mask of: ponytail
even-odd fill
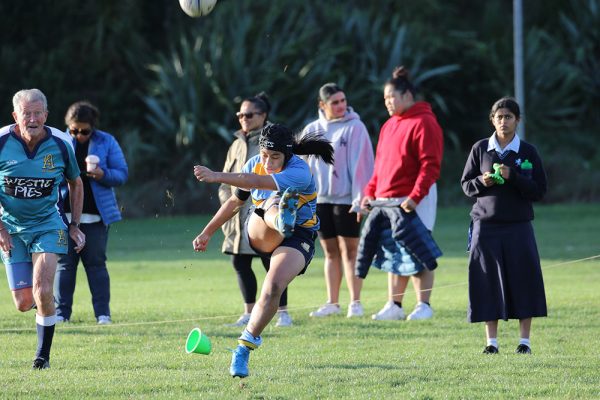
[[[306,155],[316,155],[323,159],[326,163],[333,164],[334,157],[333,156],[334,150],[330,142],[320,134],[316,133],[308,134],[300,138],[284,125],[278,124],[268,124],[262,130],[260,135],[259,144],[260,148],[282,152],[285,156],[285,162],[287,163],[293,154]]]
[[[309,133],[299,138],[295,138],[292,151],[294,154],[305,155],[315,155],[320,157],[325,162],[332,165],[334,161],[334,150],[330,142],[322,135],[318,133]]]

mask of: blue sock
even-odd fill
[[[36,354],[36,358],[40,357],[46,360],[50,360],[50,351],[53,339],[54,331],[55,331],[56,315],[45,317],[40,316],[36,314],[36,324],[38,340],[38,344]]]

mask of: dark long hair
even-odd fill
[[[334,150],[330,142],[322,135],[318,133],[309,133],[299,138],[298,135],[294,135],[293,153],[301,155],[317,155],[324,161],[329,164],[333,164],[334,160]]]
[[[327,163],[333,164],[334,158],[334,150],[330,142],[319,133],[313,133],[305,135],[301,137],[285,126],[280,124],[268,124],[262,129],[259,141],[259,146],[265,149],[282,152],[285,156],[285,162],[287,163],[293,154],[304,155],[317,155]]]

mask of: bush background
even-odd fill
[[[512,3],[504,1],[430,0],[326,1],[261,0],[247,1],[219,0],[214,11],[206,17],[194,19],[183,14],[176,0],[78,1],[23,0],[0,3],[0,22],[4,28],[0,40],[0,125],[11,124],[12,94],[23,88],[38,87],[47,94],[50,109],[49,124],[63,129],[65,109],[74,101],[88,98],[102,109],[101,128],[115,134],[125,151],[131,173],[130,182],[118,192],[126,217],[209,212],[217,207],[216,185],[196,185],[191,176],[192,165],[199,162],[220,170],[237,121],[234,116],[242,99],[263,90],[269,94],[273,107],[270,119],[298,129],[316,116],[316,94],[324,82],[335,81],[343,86],[350,103],[361,116],[376,143],[380,125],[388,118],[382,99],[382,86],[396,64],[408,66],[424,100],[431,102],[445,134],[445,155],[440,188],[442,205],[466,202],[458,183],[471,144],[493,131],[486,117],[493,101],[502,96],[513,94]],[[598,149],[600,118],[600,0],[547,1],[524,1],[526,139],[540,148],[551,186],[545,202],[597,201],[600,197],[600,153]]]

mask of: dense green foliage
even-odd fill
[[[101,127],[116,134],[124,148],[132,171],[130,183],[120,191],[127,215],[201,211],[216,207],[212,197],[216,186],[196,185],[190,174],[194,162],[220,168],[238,121],[233,116],[243,98],[265,90],[274,104],[271,119],[299,129],[316,115],[316,90],[326,81],[336,81],[344,87],[349,101],[367,125],[374,141],[387,114],[382,101],[382,86],[394,66],[404,64],[410,69],[424,99],[431,102],[444,130],[446,147],[440,199],[447,204],[465,200],[457,184],[469,148],[474,141],[490,134],[492,129],[486,117],[495,98],[513,93],[512,20],[511,2],[499,0],[481,2],[428,0],[418,2],[391,0],[365,1],[220,0],[211,15],[196,19],[185,16],[175,0],[85,2],[66,0],[60,2],[26,0],[0,3],[0,20],[4,28],[1,41],[0,87],[2,124],[10,123],[11,95],[23,87],[38,87],[48,94],[51,112],[49,124],[62,128],[64,111],[70,103],[85,97],[98,104],[102,112]],[[596,200],[600,197],[600,153],[598,149],[600,114],[600,83],[598,79],[600,4],[599,0],[524,1],[525,71],[526,98],[525,110],[527,139],[540,148],[551,181],[547,201]]]
[[[432,301],[436,316],[430,321],[373,321],[369,318],[387,301],[386,275],[374,269],[365,280],[362,298],[367,316],[350,320],[342,316],[317,321],[308,316],[326,297],[321,253],[314,259],[306,274],[294,280],[289,289],[289,309],[295,325],[287,328],[266,327],[263,346],[251,354],[249,378],[242,380],[229,378],[227,370],[240,329],[222,326],[236,319],[242,310],[242,301],[229,258],[220,253],[220,238],[217,234],[206,253],[193,253],[190,241],[207,221],[206,217],[167,217],[123,221],[112,226],[109,247],[109,269],[111,273],[113,326],[95,326],[89,291],[82,266],[79,270],[72,323],[57,327],[49,371],[30,371],[36,340],[33,314],[15,312],[5,278],[0,280],[0,374],[3,383],[0,398],[115,399],[459,399],[599,399],[598,372],[600,368],[598,288],[600,277],[600,259],[568,263],[598,254],[597,228],[600,223],[600,205],[555,205],[537,207],[535,226],[542,262],[550,316],[533,320],[531,357],[513,354],[519,338],[517,321],[501,322],[499,332],[500,354],[492,357],[481,354],[485,341],[483,325],[466,323],[467,285],[465,233],[468,222],[468,207],[441,208],[434,234],[445,254],[440,260]],[[212,340],[213,351],[209,356],[185,354],[184,345],[188,332],[198,325]],[[416,304],[411,285],[402,303],[409,310]],[[345,284],[339,298],[344,308],[349,299]],[[254,267],[261,282],[265,274],[257,260]]]

